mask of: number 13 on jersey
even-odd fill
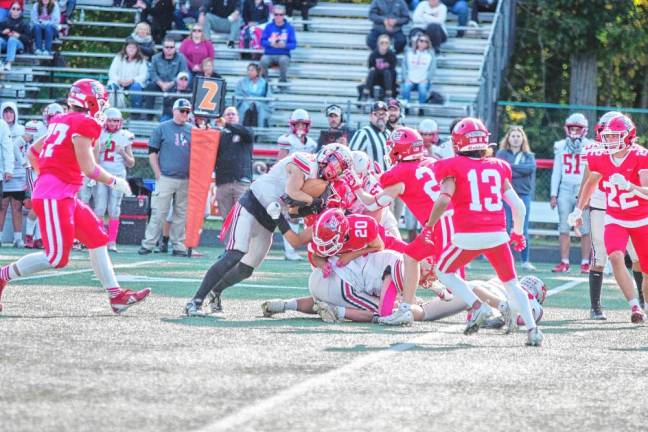
[[[494,169],[484,169],[479,175],[476,169],[470,169],[467,175],[468,180],[470,184],[470,194],[471,198],[470,205],[470,210],[480,212],[485,210],[494,212],[499,211],[503,208],[502,199],[502,181],[500,173]]]

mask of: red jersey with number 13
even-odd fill
[[[439,182],[448,177],[454,177],[456,188],[452,201],[454,210],[453,223],[456,233],[481,233],[506,231],[506,220],[503,199],[505,179],[511,182],[512,174],[510,165],[505,161],[495,158],[476,159],[458,155],[457,157],[436,161],[435,172]]]
[[[435,202],[438,198],[440,191],[440,187],[435,175],[435,165],[439,162],[432,158],[425,157],[417,161],[403,161],[393,166],[387,171],[380,176],[380,185],[384,189],[395,184],[403,183],[405,187],[403,192],[400,196],[400,198],[414,215],[419,223],[426,225]]]
[[[648,197],[644,198],[630,191],[620,189],[609,182],[610,177],[617,172],[635,185],[641,185],[640,172],[648,169],[648,150],[633,144],[624,158],[614,158],[606,152],[601,150],[590,152],[587,156],[590,170],[603,176],[598,184],[606,194],[607,209],[606,213],[615,219],[626,221],[635,221],[648,220]]]
[[[38,162],[40,175],[51,174],[67,184],[82,185],[82,174],[76,156],[72,137],[78,135],[90,138],[95,142],[101,134],[101,127],[95,119],[84,113],[70,112],[70,113],[58,115],[52,118],[48,126],[47,135],[40,153]]]

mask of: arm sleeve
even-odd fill
[[[10,138],[10,132],[9,128],[6,123],[2,120],[0,120],[0,141],[2,153],[3,165],[3,173],[13,173],[14,161],[14,153],[13,144]]]
[[[409,49],[407,49],[404,55],[403,60],[401,64],[401,68],[402,82],[405,83],[408,81],[409,65],[409,58],[412,53]]]
[[[414,25],[422,26],[426,25],[425,14],[424,15],[425,2],[420,2],[422,3],[419,3],[414,11],[412,18]]]
[[[286,135],[281,135],[277,140],[277,144],[280,149],[288,150],[289,151],[291,147],[291,143],[290,143],[288,135],[284,134]]]
[[[155,152],[159,152],[161,145],[161,130],[159,127],[155,127],[153,131],[150,139],[148,144],[149,146],[149,153]]]
[[[536,163],[534,155],[531,153],[525,153],[524,156],[524,160],[521,164],[512,165],[513,171],[522,176],[527,176],[533,174],[536,170]]]
[[[428,81],[432,81],[436,73],[437,65],[437,59],[436,55],[433,50],[430,51],[431,59],[430,64],[428,68],[427,77]]]
[[[369,12],[369,18],[373,23],[378,25],[382,25],[386,17],[385,15],[381,15],[381,10],[379,9],[376,1],[372,1]]]
[[[120,55],[120,53],[113,58],[108,73],[109,82],[116,83],[117,83],[118,79],[119,79],[118,72],[121,66]]]
[[[271,35],[273,26],[269,23],[264,29],[262,33],[261,42],[262,47],[267,48],[271,47],[271,46],[269,42],[269,38]]]
[[[390,49],[388,52],[388,56],[387,54],[389,64],[390,64],[389,68],[395,70],[397,66],[397,58],[393,50]]]
[[[401,0],[400,3],[399,11],[399,15],[397,18],[397,25],[402,26],[408,23],[410,19],[410,16],[409,9],[407,5],[404,0]]]
[[[511,188],[504,193],[504,201],[510,206],[513,220],[513,225],[512,232],[519,234],[523,233],[523,226],[526,214],[526,208],[523,202],[519,197],[515,191]]]
[[[155,83],[160,79],[158,71],[158,66],[159,54],[157,54],[152,58],[151,65],[151,80],[154,84]]]
[[[55,1],[51,16],[50,17],[50,23],[55,26],[59,25],[61,20],[60,9],[57,3]]]
[[[352,150],[357,150],[364,151],[366,137],[364,131],[360,128],[353,136],[349,144],[349,148]]]
[[[295,49],[297,46],[297,41],[295,32],[294,28],[290,27],[289,26],[288,35],[286,46],[286,49],[291,50]]]
[[[557,151],[554,157],[554,161],[552,173],[551,180],[550,196],[557,196],[563,168],[562,165],[562,153]]]
[[[39,23],[38,10],[38,2],[37,2],[33,4],[32,10],[30,15],[30,19],[32,26],[37,24]]]

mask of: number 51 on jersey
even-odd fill
[[[226,92],[226,83],[223,79],[200,76],[194,77],[193,96],[193,115],[210,118],[220,117],[224,109],[224,105]]]

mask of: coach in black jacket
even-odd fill
[[[233,206],[237,203],[239,198],[248,190],[252,180],[252,161],[254,137],[251,129],[240,124],[239,116],[236,107],[230,106],[225,109],[223,116],[218,122],[221,131],[221,135],[215,170],[217,191],[216,189],[216,197],[220,214],[224,219]]]

